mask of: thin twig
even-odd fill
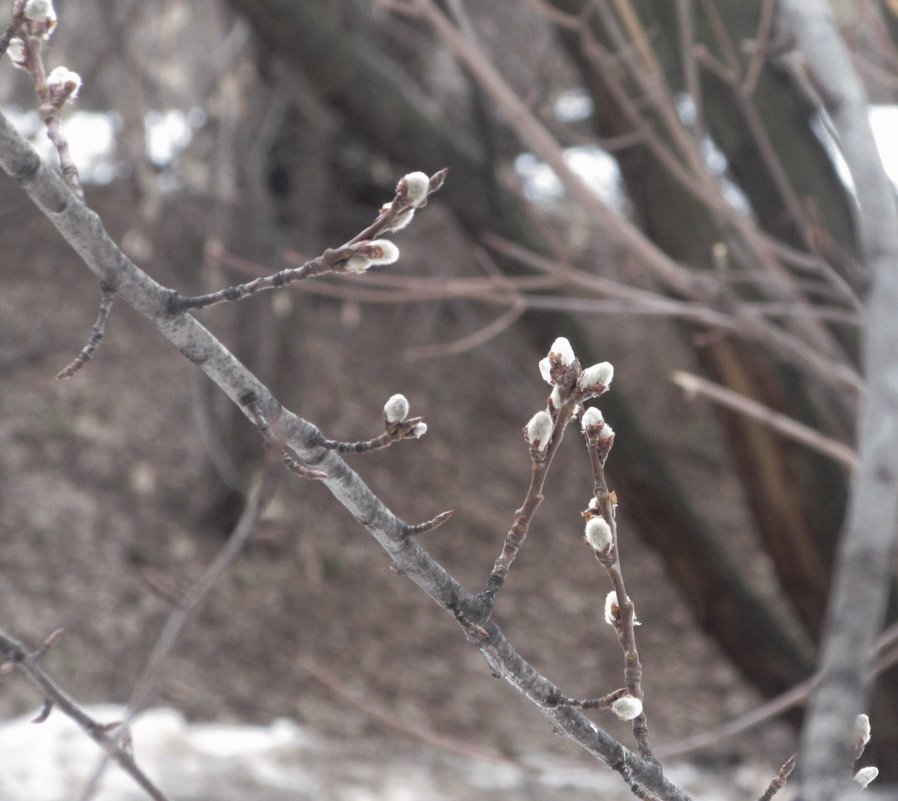
[[[454,515],[454,510],[447,510],[437,515],[433,518],[427,521],[421,523],[408,525],[405,528],[406,535],[411,536],[428,533],[445,524]]]
[[[169,300],[173,313],[201,309],[224,302],[238,301],[263,291],[279,288],[320,275],[341,270],[358,252],[358,247],[377,236],[391,231],[400,217],[411,209],[419,207],[424,203],[413,205],[402,195],[397,186],[397,192],[392,200],[370,225],[340,247],[327,249],[319,256],[306,262],[298,267],[287,268],[266,276],[257,278],[247,283],[232,286],[193,297],[174,296]],[[430,177],[428,195],[434,193],[443,185],[447,172],[445,168]]]
[[[771,782],[764,794],[760,797],[759,801],[770,801],[777,792],[784,787],[788,778],[793,771],[797,763],[798,757],[795,753],[782,765],[777,775]]]
[[[106,324],[112,309],[117,293],[117,289],[104,288],[102,295],[97,318],[92,328],[87,342],[78,355],[64,368],[55,375],[56,379],[65,380],[74,376],[90,360],[103,338]]]
[[[170,801],[167,797],[138,766],[132,754],[125,749],[108,733],[109,727],[96,721],[47,675],[38,663],[34,653],[29,653],[23,645],[8,634],[0,631],[0,651],[5,659],[28,678],[44,695],[56,707],[71,719],[119,765],[154,801]],[[48,708],[45,702],[43,710]]]
[[[672,381],[680,387],[688,397],[699,395],[757,421],[793,440],[809,447],[832,458],[850,469],[856,468],[858,461],[856,450],[788,416],[774,410],[752,399],[731,390],[721,385],[684,371],[673,371],[671,375]]]

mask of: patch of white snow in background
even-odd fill
[[[158,166],[164,166],[171,162],[176,156],[188,146],[193,136],[190,118],[178,109],[169,109],[164,111],[153,111],[146,114],[144,120],[147,154],[150,160]]]
[[[567,147],[563,152],[564,158],[569,167],[578,174],[595,194],[611,206],[621,211],[627,211],[628,204],[622,188],[620,172],[616,160],[608,153],[600,148],[592,146]],[[523,181],[525,194],[536,203],[544,204],[560,198],[565,194],[562,182],[551,168],[531,153],[521,153],[514,161],[515,170]]]
[[[145,712],[131,727],[132,746],[137,763],[162,790],[178,801],[471,801],[507,801],[511,798],[526,798],[530,801],[631,801],[630,789],[608,768],[543,754],[525,756],[526,771],[431,749],[411,739],[397,748],[396,741],[327,737],[282,719],[268,726],[188,723],[179,712],[166,708]],[[65,716],[55,709],[46,722],[35,726],[27,717],[0,723],[0,800],[5,801],[76,801],[100,760],[101,750]],[[697,801],[739,801],[760,795],[776,771],[775,766],[752,763],[718,772],[676,761],[666,766],[666,774]],[[117,765],[108,766],[95,801],[145,801],[146,796]],[[95,706],[87,710],[97,721],[112,722],[123,719],[124,710],[116,706]]]

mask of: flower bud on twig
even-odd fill
[[[859,784],[862,789],[867,787],[878,776],[879,772],[878,768],[871,766],[859,769],[853,778],[853,780]]]
[[[412,208],[419,208],[425,205],[430,189],[430,178],[424,172],[416,171],[406,175],[398,182],[396,193],[398,200],[405,200]]]
[[[604,425],[604,419],[600,410],[595,407],[590,407],[585,412],[581,421],[582,430],[586,432],[590,429],[596,429]]]
[[[411,207],[401,212],[400,212],[389,226],[384,228],[384,232],[396,232],[401,230],[408,226],[414,217],[415,208]],[[382,213],[386,213],[392,207],[392,203],[387,203],[381,209]]]
[[[568,339],[564,337],[558,337],[553,343],[547,356],[539,362],[540,373],[546,382],[551,384],[555,383],[552,374],[553,369],[559,366],[568,367],[573,363],[576,357]]]
[[[384,407],[384,416],[387,422],[392,423],[399,423],[407,418],[409,411],[409,403],[403,394],[395,394],[389,398]]]
[[[413,427],[410,434],[416,438],[420,438],[427,432],[428,428],[427,424],[423,422],[420,422]]]
[[[856,743],[860,746],[866,745],[869,741],[871,737],[871,727],[868,715],[864,714],[860,714],[855,718],[854,731],[854,736]]]
[[[63,66],[53,68],[47,79],[47,85],[50,95],[50,100],[53,105],[58,108],[68,101],[76,99],[82,84],[81,77],[76,73]]]
[[[350,272],[357,273],[364,273],[370,266],[394,263],[399,258],[399,249],[392,241],[383,239],[360,242],[352,246],[355,253],[345,262],[345,269]]]
[[[580,390],[586,392],[591,391],[597,394],[601,394],[606,391],[612,382],[614,371],[613,366],[608,362],[602,362],[585,369],[581,374],[578,379],[577,385]]]
[[[29,65],[29,54],[23,39],[17,37],[10,41],[6,52],[14,66],[19,69],[27,70]]]
[[[616,591],[612,590],[606,595],[604,611],[604,616],[605,622],[615,628],[619,625],[620,613]]]
[[[632,720],[639,716],[642,712],[643,708],[642,702],[637,698],[631,695],[625,695],[612,703],[611,708],[612,712],[620,719],[625,721]]]
[[[531,418],[526,427],[526,436],[531,447],[540,452],[545,452],[551,438],[554,425],[551,415],[545,410],[538,412]]]
[[[47,39],[57,23],[57,16],[51,0],[28,0],[24,9],[24,15],[28,32],[32,35]]]
[[[598,553],[606,551],[611,545],[613,541],[613,536],[611,528],[607,522],[600,516],[591,517],[586,523],[584,537],[587,543]]]

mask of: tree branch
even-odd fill
[[[847,795],[851,749],[850,726],[855,716],[867,710],[870,687],[864,676],[864,663],[883,621],[898,521],[898,355],[895,344],[898,339],[898,213],[894,191],[882,167],[867,115],[868,99],[828,7],[824,0],[784,0],[781,9],[807,60],[838,135],[840,148],[853,178],[859,208],[858,219],[865,265],[872,277],[867,303],[869,309],[864,354],[869,389],[860,427],[859,458],[837,563],[821,660],[822,678],[811,702],[801,746],[802,783],[800,797],[809,801],[830,801]]]

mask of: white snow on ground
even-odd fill
[[[175,801],[471,801],[506,801],[523,798],[533,801],[621,801],[634,798],[617,775],[599,765],[577,764],[546,755],[526,759],[530,772],[436,751],[411,742],[397,751],[396,741],[326,739],[292,722],[280,719],[267,726],[188,723],[176,710],[156,709],[145,713],[132,727],[133,752],[141,768]],[[14,801],[76,801],[102,756],[98,747],[65,716],[55,710],[47,721],[37,725],[24,718],[0,723],[0,800]],[[669,765],[668,776],[700,801],[733,801],[759,797],[775,771],[772,766],[746,766],[715,776],[685,763]],[[106,771],[96,801],[143,801],[147,796],[114,764]],[[90,707],[89,714],[103,723],[122,719],[123,711],[119,706]]]

